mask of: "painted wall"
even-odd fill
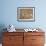
[[[0,18],[0,26],[2,23],[3,27],[5,25],[6,26],[10,24],[12,24],[17,28],[27,28],[31,27],[29,28],[34,27],[32,28],[37,27],[41,27],[46,28],[46,7],[45,3],[46,5],[46,0],[0,0],[1,7],[0,5],[1,9],[0,13],[1,11]],[[17,19],[17,7],[35,7],[35,22],[18,22]]]

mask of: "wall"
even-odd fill
[[[1,9],[0,22],[0,26],[2,24],[6,26],[10,24],[12,24],[17,28],[27,28],[31,27],[29,28],[34,27],[40,27],[38,26],[45,28],[46,28],[46,4],[45,6],[46,2],[45,0],[44,1],[42,0],[1,0]],[[18,22],[17,19],[17,7],[27,7],[25,6],[30,7],[35,7],[35,22]]]

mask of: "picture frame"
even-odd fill
[[[28,22],[35,21],[35,7],[18,7],[17,10],[17,21],[26,22],[27,22],[30,21]]]

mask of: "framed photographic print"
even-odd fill
[[[17,10],[17,20],[19,21],[23,21],[27,22],[30,21],[28,22],[35,21],[35,7],[18,7]]]

